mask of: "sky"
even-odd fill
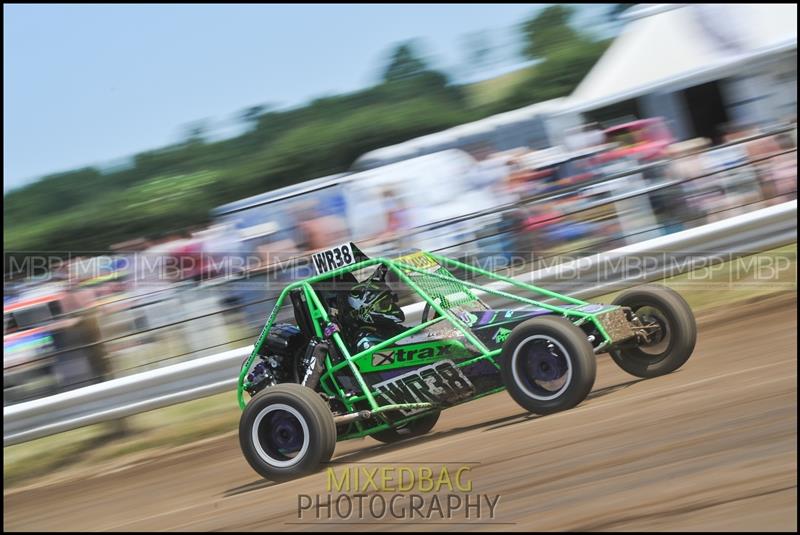
[[[281,107],[297,105],[317,97],[356,90],[376,83],[393,44],[418,37],[434,67],[452,70],[465,62],[464,35],[485,29],[495,44],[512,45],[514,25],[536,13],[543,4],[385,5],[10,5],[4,4],[4,192],[48,174],[91,165],[108,165],[141,152],[181,140],[188,124],[205,120],[223,132],[237,129],[236,113],[249,106],[266,103]],[[585,20],[601,13],[586,5],[580,15]]]

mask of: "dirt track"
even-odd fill
[[[310,513],[298,520],[298,494],[327,494],[325,473],[278,485],[261,481],[242,458],[235,433],[96,476],[4,493],[4,530],[244,530],[248,531],[397,529],[438,530],[797,530],[797,375],[796,294],[792,297],[737,307],[726,316],[701,319],[698,349],[684,368],[668,376],[641,382],[618,369],[608,357],[600,357],[596,387],[588,400],[571,411],[541,418],[527,415],[504,392],[446,411],[431,435],[389,447],[368,439],[339,444],[334,458],[337,474],[349,463],[386,463],[396,467],[424,464],[438,471],[444,461],[452,469],[469,462],[473,493],[501,496],[493,518],[453,523],[343,524],[339,526],[313,523]]]

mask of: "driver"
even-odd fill
[[[398,303],[398,297],[385,282],[368,279],[367,281],[357,284],[351,288],[347,298],[349,309],[347,313],[347,320],[353,332],[353,338],[357,351],[363,351],[404,331],[402,323],[405,319],[404,314]]]

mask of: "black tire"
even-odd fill
[[[694,316],[688,304],[681,295],[669,288],[658,285],[647,285],[625,291],[614,300],[613,304],[630,308],[635,314],[639,311],[646,314],[650,310],[656,311],[655,319],[661,324],[664,336],[660,338],[657,343],[637,346],[629,345],[613,348],[609,352],[615,362],[626,372],[637,377],[648,378],[664,375],[672,372],[681,367],[690,357],[695,347],[697,336],[697,328]]]
[[[431,431],[438,421],[441,411],[435,411],[414,420],[398,428],[389,428],[371,435],[370,436],[378,441],[389,444],[397,442],[404,439],[421,436]]]
[[[560,316],[545,316],[525,321],[513,329],[503,346],[500,362],[502,380],[512,398],[522,407],[536,414],[545,415],[569,409],[583,401],[592,389],[596,376],[596,358],[585,333],[567,319]]]
[[[240,419],[239,438],[241,449],[250,466],[264,478],[275,481],[284,481],[312,473],[323,463],[328,462],[333,454],[337,437],[333,414],[317,392],[298,384],[284,383],[266,388],[253,397],[245,408]],[[301,444],[294,457],[286,456],[273,441],[300,440]],[[279,423],[283,426],[284,434],[267,435],[268,430],[278,433],[273,426]],[[264,418],[273,418],[266,422]]]

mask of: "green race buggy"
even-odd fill
[[[368,258],[350,242],[311,256],[317,275],[285,286],[251,353],[241,367],[237,394],[242,413],[239,430],[240,445],[247,461],[263,478],[282,481],[310,473],[331,459],[337,440],[368,436],[389,443],[430,432],[444,408],[504,390],[525,410],[544,415],[572,408],[584,400],[594,386],[597,354],[608,353],[623,370],[639,377],[654,377],[672,372],[688,361],[696,342],[696,325],[691,309],[679,294],[663,286],[647,285],[622,292],[611,305],[591,304],[432,253],[417,252],[396,258]],[[391,331],[372,324],[363,307],[354,311],[352,288],[365,285],[372,290],[386,284],[405,291],[406,310],[419,315],[419,320]],[[294,323],[279,323],[276,319],[287,298],[292,304]],[[358,337],[358,322],[379,336]],[[490,307],[489,299],[506,305]]]

